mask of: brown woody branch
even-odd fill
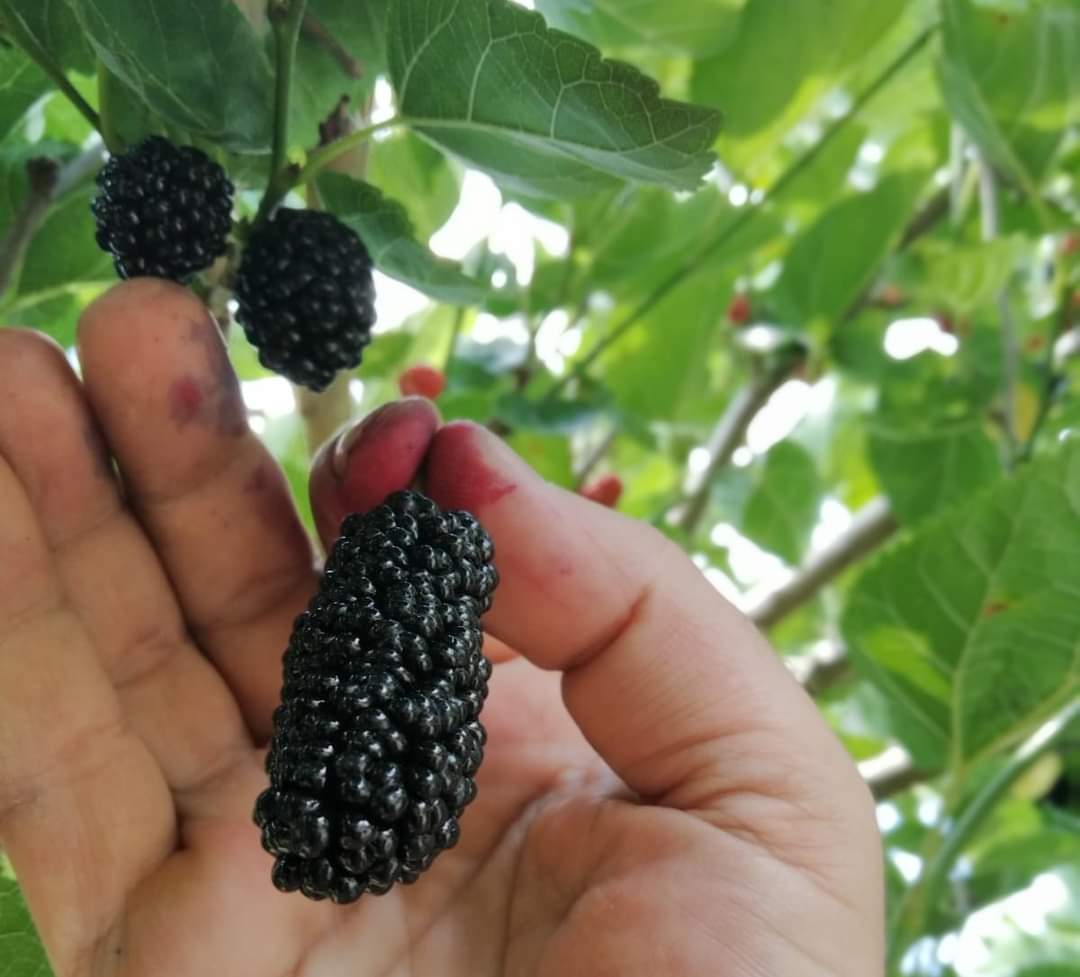
[[[750,618],[762,629],[768,629],[797,608],[810,600],[825,586],[847,568],[875,549],[897,530],[898,524],[889,504],[883,497],[877,497],[862,507],[856,514],[847,530],[827,546],[812,554],[790,580],[770,593],[756,606],[749,611]]]

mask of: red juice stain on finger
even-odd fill
[[[202,410],[205,398],[203,391],[198,381],[190,375],[183,375],[172,382],[169,388],[168,395],[169,415],[178,427],[184,427],[196,420]]]
[[[427,486],[434,498],[444,507],[465,509],[475,513],[497,502],[517,489],[517,483],[491,466],[481,440],[489,435],[469,422],[453,422],[441,428],[432,444],[427,463]]]

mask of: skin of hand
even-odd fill
[[[78,334],[81,381],[52,342],[24,330],[0,329],[0,835],[59,977],[268,977],[545,975],[549,977],[872,977],[883,969],[882,856],[870,796],[844,751],[765,641],[661,533],[541,480],[498,439],[475,424],[441,424],[429,402],[410,398],[385,407],[323,449],[314,463],[310,497],[324,543],[333,540],[340,519],[417,480],[443,506],[473,510],[493,535],[502,582],[486,624],[495,670],[483,718],[490,736],[477,799],[464,815],[462,840],[415,885],[344,908],[277,893],[251,817],[292,620],[315,590],[315,559],[278,466],[251,431],[220,334],[199,302],[183,289],[151,279],[116,286],[84,313]]]

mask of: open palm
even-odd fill
[[[440,425],[429,403],[410,399],[384,409],[319,454],[312,474],[311,501],[325,540],[346,512],[367,508],[419,477],[438,503],[477,512],[495,540],[502,583],[487,623],[496,668],[483,718],[490,736],[477,799],[462,818],[462,840],[415,885],[342,908],[276,892],[251,819],[288,630],[314,589],[313,555],[279,470],[251,432],[218,330],[188,292],[145,279],[119,286],[88,310],[80,327],[81,382],[55,347],[29,332],[0,331],[0,793],[0,830],[58,974],[175,976],[578,975],[872,975],[882,969],[880,854],[867,790],[813,707],[752,627],[720,599],[678,550],[650,529],[544,483],[488,432],[469,424]]]

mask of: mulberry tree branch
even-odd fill
[[[95,140],[93,144],[75,159],[62,166],[53,160],[42,158],[31,159],[27,164],[28,190],[26,197],[14,217],[7,233],[0,242],[0,299],[6,294],[37,231],[45,219],[52,203],[97,170],[104,158],[105,149],[100,140]]]
[[[898,524],[887,499],[878,496],[858,510],[847,530],[829,545],[811,555],[790,580],[770,593],[756,606],[749,611],[749,616],[761,629],[768,629],[811,599],[844,570],[878,547],[897,530]]]

